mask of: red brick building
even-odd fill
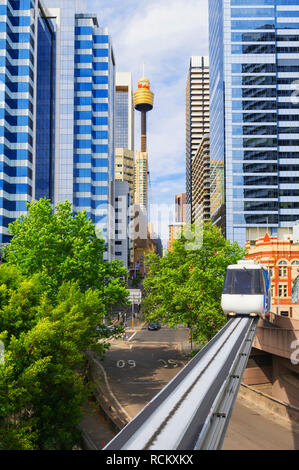
[[[248,251],[247,259],[253,259],[262,264],[268,267],[271,281],[272,304],[271,311],[282,316],[289,316],[290,318],[299,319],[299,304],[295,304],[291,302],[291,290],[294,281],[299,274],[299,243],[293,243],[292,236],[287,236],[282,240],[277,237],[270,236],[267,232],[264,237],[258,238],[257,240],[248,242],[245,245]]]

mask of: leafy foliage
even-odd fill
[[[174,328],[180,325],[188,326],[191,331],[191,338],[202,343],[208,342],[226,322],[220,303],[222,288],[227,266],[243,258],[245,253],[236,242],[232,244],[223,237],[219,228],[208,223],[203,224],[203,241],[202,246],[195,250],[186,249],[186,246],[190,246],[190,242],[183,237],[175,241],[171,250],[162,258],[156,255],[148,256],[149,273],[144,282],[146,296],[143,303],[143,310],[148,321],[161,321]]]
[[[102,336],[97,327],[104,317],[104,307],[98,292],[90,289],[82,293],[77,283],[64,283],[59,290],[55,306],[44,293],[41,278],[36,275],[31,279],[20,276],[16,269],[3,264],[0,269],[1,289],[6,294],[1,296],[0,311],[0,340],[5,344],[5,361],[0,367],[0,449],[71,449],[80,437],[76,427],[81,416],[82,404],[87,396],[88,390],[84,384],[85,351],[91,348],[99,354],[103,354],[107,345],[98,341]],[[19,286],[11,289],[17,277],[19,281]]]
[[[12,241],[4,248],[4,258],[8,265],[17,265],[21,273],[30,276],[39,272],[45,289],[54,299],[62,282],[77,281],[82,291],[89,288],[96,289],[102,294],[106,308],[115,303],[121,304],[127,303],[128,293],[125,283],[122,279],[126,277],[127,271],[119,261],[104,262],[103,257],[105,246],[104,240],[97,235],[93,222],[87,218],[85,210],[74,216],[71,209],[71,204],[67,201],[58,204],[53,213],[50,201],[46,199],[42,199],[28,203],[28,214],[22,216],[9,226],[10,231],[13,236]]]
[[[88,388],[84,382],[84,375],[87,363],[86,352],[93,349],[101,357],[109,346],[104,340],[111,336],[111,331],[102,324],[113,304],[127,304],[128,292],[124,279],[127,273],[125,268],[118,262],[104,262],[105,242],[97,234],[92,222],[83,211],[74,216],[69,202],[58,204],[54,213],[49,200],[43,199],[28,204],[28,213],[10,225],[12,240],[6,247],[4,253],[5,264],[0,267],[0,340],[5,345],[5,361],[0,366],[0,449],[72,449],[81,437],[76,429],[81,416],[83,404],[88,394]]]

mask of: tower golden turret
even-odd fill
[[[135,109],[141,112],[141,152],[146,152],[146,113],[153,108],[154,95],[150,88],[150,81],[146,78],[142,77],[138,82],[138,88],[136,92],[134,92],[134,103]]]

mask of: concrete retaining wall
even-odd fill
[[[299,408],[289,405],[274,398],[261,391],[257,390],[250,386],[246,385],[242,383],[239,391],[238,398],[241,398],[251,403],[265,411],[265,410],[270,412],[282,419],[288,424],[292,427],[299,428]]]
[[[98,404],[102,410],[104,414],[111,423],[118,433],[127,423],[128,425],[129,419],[124,414],[118,405],[115,401],[108,387],[107,380],[105,376],[105,372],[103,367],[99,365],[95,358],[90,356],[89,363],[90,364],[89,371],[89,375],[95,386],[95,389],[93,394]]]

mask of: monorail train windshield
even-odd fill
[[[262,271],[259,269],[228,269],[227,271],[222,293],[232,295],[261,295],[265,294],[265,288]]]

